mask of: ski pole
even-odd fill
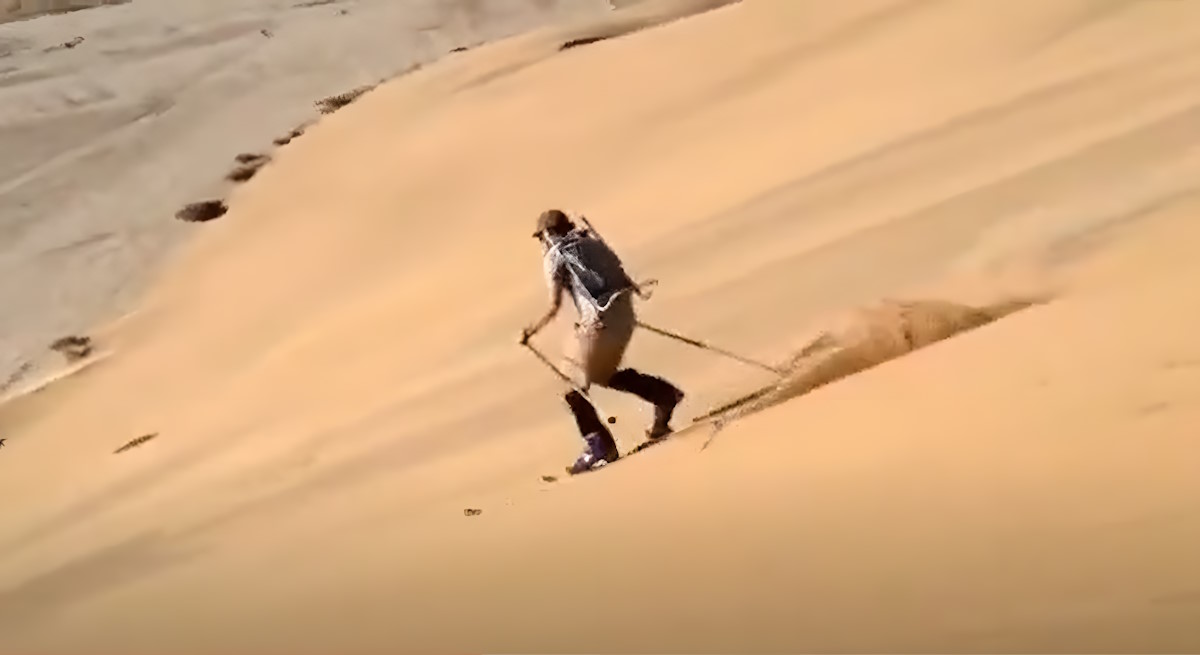
[[[528,343],[523,344],[532,353],[549,369],[571,388],[582,395],[588,400],[599,415],[606,417],[605,420],[607,424],[616,424],[616,416],[609,415],[597,406],[593,398],[573,380],[552,363],[548,358],[532,345]]]
[[[783,371],[775,367],[742,356],[724,349],[669,331],[649,325],[639,320],[636,325],[645,329],[663,336],[673,339],[700,349],[711,351],[752,366],[769,371],[780,376],[784,375]]]

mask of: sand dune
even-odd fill
[[[24,20],[50,14],[66,13],[108,5],[122,4],[130,0],[5,0],[5,4],[0,4],[0,23],[16,20]]]
[[[17,372],[26,384],[53,373],[58,360],[40,356],[54,339],[81,332],[132,309],[161,263],[194,229],[170,218],[184,204],[225,196],[233,185],[223,180],[238,152],[270,147],[273,139],[317,115],[313,102],[438,59],[453,49],[516,33],[549,21],[603,15],[610,11],[606,0],[427,0],[417,1],[361,0],[262,2],[255,0],[209,0],[201,2],[130,2],[0,24],[0,264],[0,381]],[[0,20],[98,4],[94,1],[0,0]]]
[[[735,3],[649,2],[465,50],[374,89],[309,128],[229,196],[229,213],[202,224],[124,320],[91,332],[107,359],[0,407],[0,426],[10,441],[0,455],[0,650],[50,652],[687,652],[1187,652],[1200,648],[1197,497],[1200,348],[1194,245],[1200,237],[1200,4],[1058,0],[1026,3],[752,0]],[[584,213],[624,255],[634,276],[662,280],[641,318],[767,362],[788,362],[801,382],[731,421],[703,452],[707,430],[694,430],[594,474],[548,482],[579,450],[555,380],[514,341],[543,305],[537,246],[527,237],[536,214],[549,206]],[[687,387],[680,423],[778,379],[753,368],[641,331],[628,358]],[[630,399],[599,389],[624,451],[636,445],[650,412]],[[566,319],[537,345],[555,349]]]

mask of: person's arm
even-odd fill
[[[562,274],[564,270],[560,267],[553,272],[548,279],[549,289],[550,306],[545,314],[533,324],[522,331],[521,344],[526,345],[528,340],[546,326],[557,314],[561,308],[563,297],[567,291],[565,282]]]

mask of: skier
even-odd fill
[[[585,443],[585,450],[567,471],[576,474],[616,460],[619,456],[613,435],[599,418],[596,409],[583,394],[593,384],[633,394],[655,406],[654,422],[647,433],[649,440],[659,439],[671,432],[670,423],[674,410],[684,397],[683,391],[663,379],[620,366],[636,324],[631,294],[639,289],[625,272],[618,256],[601,240],[587,229],[577,228],[563,211],[551,208],[540,215],[533,236],[541,241],[544,250],[543,267],[550,294],[550,306],[546,314],[522,332],[520,343],[524,345],[556,316],[561,307],[563,293],[569,293],[579,316],[568,349],[567,359],[576,374],[578,389],[569,390],[564,397]]]

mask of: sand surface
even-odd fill
[[[196,228],[171,217],[185,203],[226,195],[230,185],[223,180],[237,154],[269,151],[273,139],[317,115],[313,102],[436,59],[457,47],[469,47],[551,21],[602,15],[610,11],[606,0],[206,0],[193,2],[146,0],[0,24],[0,308],[0,390],[43,377],[57,360],[42,357],[48,343],[64,335],[84,333],[96,324],[133,308],[161,261]],[[91,0],[0,0],[0,21],[43,11],[101,3]]]
[[[1055,0],[1022,3],[750,0],[683,17],[717,2],[642,2],[459,53],[382,86],[312,127],[230,197],[228,215],[187,229],[193,234],[124,319],[92,329],[98,353],[37,393],[17,394],[0,408],[0,651],[48,653],[609,652],[1195,652],[1200,649],[1200,295],[1200,3]],[[637,275],[662,281],[640,317],[767,362],[784,362],[822,335],[853,346],[842,379],[740,416],[717,433],[698,428],[592,475],[561,479],[579,447],[556,380],[514,342],[545,303],[532,220],[548,206],[587,214]],[[688,391],[678,424],[772,380],[771,374],[639,331],[628,363],[675,380]],[[946,303],[1004,304],[1025,297],[1039,303],[906,354],[947,329]],[[650,412],[637,401],[599,389],[623,450],[637,444]],[[190,168],[178,151],[178,175],[200,180],[229,156],[215,151]],[[676,16],[682,19],[561,52],[564,41],[617,34]],[[536,343],[555,353],[571,319],[564,317]],[[128,10],[139,3],[37,20]],[[122,444],[151,433],[156,437],[116,455]]]

